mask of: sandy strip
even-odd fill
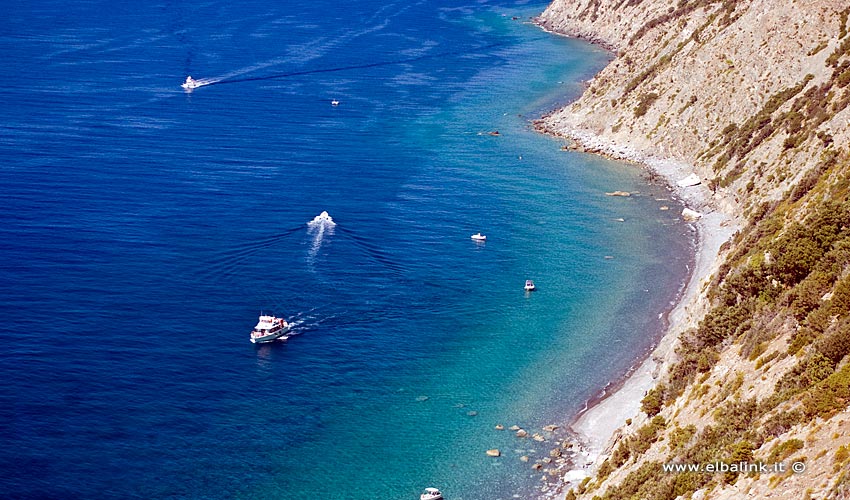
[[[668,327],[657,347],[647,359],[623,381],[619,388],[597,402],[574,421],[571,428],[578,433],[588,452],[589,469],[598,464],[600,456],[605,454],[621,433],[619,429],[630,417],[633,421],[631,429],[637,428],[646,417],[640,410],[640,402],[646,392],[653,387],[658,377],[673,359],[676,342],[681,332],[695,326],[704,313],[707,305],[701,296],[703,285],[720,264],[718,256],[721,245],[730,239],[741,223],[728,214],[735,213],[732,204],[710,191],[705,183],[689,187],[680,187],[676,183],[693,173],[692,167],[681,162],[643,155],[627,146],[622,146],[583,130],[557,129],[538,122],[538,128],[543,132],[571,139],[578,150],[600,154],[615,159],[639,163],[662,177],[681,201],[688,207],[704,214],[695,224],[697,231],[695,266],[680,300],[668,315]]]

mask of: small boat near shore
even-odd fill
[[[423,493],[420,496],[420,500],[443,500],[442,493],[436,488],[429,487],[425,489]]]
[[[531,280],[526,280],[525,283],[524,290],[527,292],[535,291],[536,287],[533,281]]]
[[[278,318],[273,315],[260,315],[258,322],[252,331],[250,337],[250,341],[255,344],[272,342],[282,338],[285,341],[288,337],[286,334],[290,332],[290,325],[282,318]]]
[[[475,241],[482,241],[480,242],[486,241],[486,236],[482,234],[480,232],[472,235],[471,234],[471,239]]]

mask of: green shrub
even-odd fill
[[[850,451],[845,444],[839,447],[834,456],[834,463],[838,464],[842,463],[847,460],[850,456]]]
[[[620,442],[608,461],[610,462],[609,466],[613,468],[618,468],[624,464],[631,457],[631,452],[627,441],[629,440],[625,440]]]
[[[795,231],[784,245],[776,252],[777,256],[773,265],[772,270],[779,280],[789,286],[798,283],[806,277],[824,253],[819,243],[806,236],[802,236],[799,231]]]
[[[823,418],[829,418],[837,412],[845,409],[848,405],[848,400],[850,400],[850,363],[844,365],[840,371],[835,372],[812,389],[806,393],[803,399],[804,411],[808,417],[812,417],[819,416]]]
[[[776,437],[786,432],[803,419],[803,412],[798,409],[790,411],[780,411],[775,414],[764,422],[762,429],[766,436]]]
[[[728,463],[752,462],[753,458],[754,444],[745,440],[735,444],[731,448],[731,452],[727,462]],[[730,472],[732,471],[724,473],[724,482],[730,484],[734,482],[738,476],[740,472]]]
[[[824,306],[826,307],[821,307],[814,310],[806,317],[803,323],[803,327],[811,329],[815,337],[821,334],[828,328],[832,321],[833,317],[830,306]]]
[[[842,315],[850,312],[850,274],[839,281],[835,286],[832,297],[829,304],[831,313]]]
[[[666,427],[666,421],[662,416],[656,415],[649,423],[640,428],[637,432],[631,439],[630,447],[633,454],[638,455],[644,453],[654,443],[658,440],[659,432]]]
[[[659,95],[655,92],[651,92],[641,96],[638,103],[637,107],[635,108],[634,115],[638,117],[644,116],[653,103],[658,99]]]
[[[606,459],[600,466],[597,471],[596,476],[598,481],[603,481],[609,476],[611,472],[613,472],[614,468],[611,464],[610,460]]]
[[[790,294],[791,306],[795,318],[799,321],[805,318],[809,313],[822,305],[822,296],[828,291],[834,280],[834,275],[820,270],[817,270],[810,273],[808,277],[799,284]]]
[[[810,356],[806,362],[805,369],[803,373],[803,385],[807,387],[814,385],[828,378],[834,371],[834,363],[828,358],[816,350]]]
[[[780,355],[780,351],[774,351],[769,354],[761,357],[757,361],[755,367],[756,371],[766,365],[771,361],[776,358]]]
[[[804,447],[803,441],[796,439],[790,439],[790,440],[779,443],[773,447],[767,461],[770,462],[775,463],[783,460]]]
[[[750,324],[749,320],[753,312],[754,301],[750,299],[743,302],[725,307],[716,307],[709,312],[699,324],[695,336],[701,347],[716,346],[729,337],[738,336],[749,328]]]
[[[644,463],[636,470],[628,474],[624,480],[619,485],[608,489],[602,499],[607,500],[630,498],[651,498],[646,494],[646,490],[654,483],[658,482],[661,477],[661,463],[652,461]]]
[[[814,349],[830,361],[832,366],[834,366],[850,353],[850,317],[845,317],[838,323],[828,330],[824,335],[817,339],[813,345]]]
[[[671,450],[674,450],[684,448],[690,441],[696,433],[696,427],[691,424],[683,428],[677,427],[670,432],[669,445]]]
[[[641,410],[650,417],[657,415],[663,407],[664,403],[665,386],[663,384],[659,384],[648,392],[641,402]]]
[[[733,438],[736,436],[741,436],[743,432],[751,429],[751,425],[757,415],[758,409],[757,399],[753,398],[748,400],[741,400],[737,399],[728,402],[718,409],[715,415],[718,430],[729,438]]]

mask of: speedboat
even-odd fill
[[[313,226],[317,226],[321,225],[325,226],[335,226],[336,224],[326,210],[321,213],[312,220],[307,225]]]
[[[526,280],[525,283],[524,290],[528,292],[536,290],[536,286],[532,280]]]
[[[480,232],[472,235],[471,234],[471,239],[477,241],[486,241],[486,236],[482,234]]]
[[[429,487],[425,489],[423,493],[420,496],[420,500],[443,500],[442,493],[438,489]]]
[[[331,102],[332,106],[338,106],[340,103],[341,102],[336,99],[333,99]]]
[[[290,325],[282,318],[278,318],[272,315],[260,315],[258,322],[252,331],[250,337],[250,341],[256,344],[272,342],[282,338],[285,340],[289,337],[285,335],[290,331]]]
[[[197,88],[201,86],[201,85],[198,81],[194,80],[191,76],[187,76],[186,80],[182,85],[181,83],[181,87],[187,90],[189,90]]]

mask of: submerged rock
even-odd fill
[[[612,192],[606,192],[605,194],[608,196],[614,196],[627,197],[631,196],[631,193],[624,191],[614,191]]]
[[[524,438],[528,436],[528,432],[523,429],[520,429],[516,431],[516,436],[520,438]]]

